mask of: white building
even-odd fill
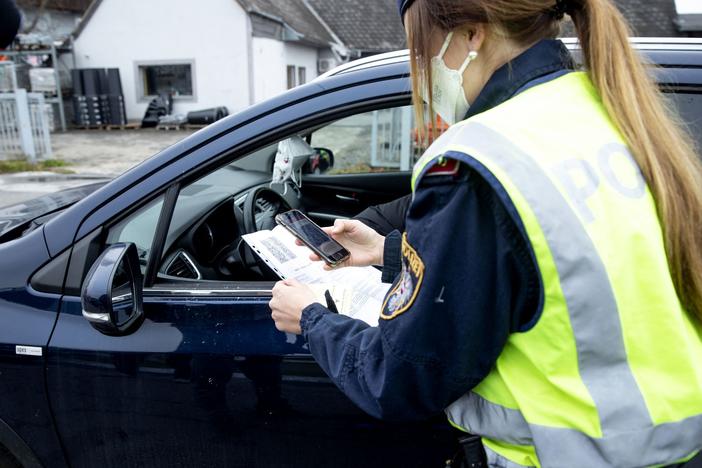
[[[233,113],[315,78],[321,70],[346,60],[349,52],[319,17],[311,11],[307,0],[205,0],[197,2],[190,0],[95,0],[86,12],[74,35],[74,51],[77,68],[119,68],[128,119],[141,119],[150,100],[160,92],[174,92],[174,114],[224,105]]]

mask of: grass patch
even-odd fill
[[[32,164],[25,160],[0,160],[0,174],[7,173],[42,171],[47,171],[65,174],[69,174],[73,172],[65,168],[70,165],[63,160],[57,159],[49,159],[47,160],[39,161],[35,164]]]

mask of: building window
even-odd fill
[[[140,82],[140,86],[139,90],[141,99],[148,99],[163,93],[170,93],[176,98],[194,98],[193,70],[193,63],[160,63],[156,64],[138,64],[138,77]]]
[[[306,83],[306,68],[304,67],[298,67],[298,85],[301,85]]]
[[[295,66],[289,66],[291,65],[287,66],[287,89],[291,89],[295,87],[296,85],[296,73]]]

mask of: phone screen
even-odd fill
[[[349,253],[346,249],[324,232],[321,228],[296,209],[288,212],[278,215],[281,223],[289,229],[294,232],[297,237],[314,250],[326,257],[333,262],[343,260]]]

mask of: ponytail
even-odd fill
[[[624,18],[610,0],[571,0],[571,15],[582,47],[586,68],[603,101],[605,107],[623,134],[653,194],[662,226],[669,269],[678,295],[687,311],[702,321],[702,168],[690,136],[684,131],[675,113],[666,105],[638,55],[629,43],[630,32]]]

